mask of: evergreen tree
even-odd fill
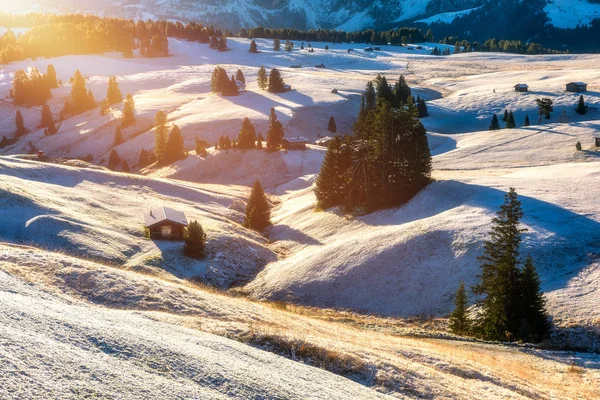
[[[329,46],[327,45],[326,44],[324,49],[326,50],[329,50]]]
[[[319,174],[316,180],[315,193],[320,208],[324,210],[337,205],[341,205],[344,200],[346,189],[345,174],[343,162],[342,139],[337,135],[330,143],[322,164]]]
[[[166,124],[167,122],[167,116],[164,112],[160,111],[155,115],[155,129],[156,133],[155,140],[155,149],[154,151],[156,159],[159,165],[163,165],[165,163],[167,155],[166,153],[167,147],[167,137],[168,129]]]
[[[130,168],[126,160],[123,160],[121,164],[121,171],[125,173],[130,173]]]
[[[245,84],[246,82],[245,77],[241,69],[238,69],[236,73],[236,75],[235,79],[244,83]]]
[[[27,131],[24,124],[24,120],[22,114],[20,110],[17,110],[15,119],[16,131],[16,136],[18,137],[23,135],[28,132]]]
[[[175,123],[173,126],[169,135],[166,145],[166,155],[165,153],[166,162],[171,163],[185,158],[184,146],[184,142],[183,137],[179,128]]]
[[[371,110],[375,108],[376,104],[376,93],[374,85],[372,81],[369,81],[366,86],[366,89],[364,94],[365,102],[365,109],[367,110]]]
[[[112,170],[115,170],[118,165],[120,164],[121,160],[116,150],[113,149],[110,154],[108,164],[108,168]]]
[[[576,110],[577,113],[581,115],[585,115],[587,112],[587,107],[585,104],[585,103],[583,95],[580,95],[578,103]]]
[[[580,141],[579,140],[576,144],[576,148],[579,152],[580,151],[582,150],[582,146]]]
[[[249,118],[244,118],[238,138],[238,142],[237,147],[244,150],[247,149],[251,149],[255,148],[256,136],[255,128]]]
[[[530,121],[528,116],[525,117],[524,125],[525,127],[530,126]]]
[[[122,122],[122,126],[125,127],[129,126],[135,122],[135,107],[134,100],[131,94],[128,94],[126,100],[124,104]]]
[[[81,74],[79,70],[77,70],[72,78],[72,85],[70,101],[70,109],[64,110],[68,113],[72,113],[76,114],[87,110],[89,107],[90,100],[88,96],[88,92],[86,88],[86,84],[85,80]]]
[[[206,157],[207,155],[207,147],[210,145],[205,140],[201,140],[196,137],[195,144],[195,149],[196,155],[200,156],[201,157]]]
[[[100,115],[103,116],[107,115],[109,111],[109,105],[107,99],[103,99],[101,102],[100,109]]]
[[[109,77],[109,79],[106,99],[109,105],[112,105],[123,101],[123,97],[117,82],[115,76]]]
[[[285,85],[280,73],[276,68],[273,68],[270,73],[269,76],[268,87],[268,91],[272,93],[281,93],[285,91]]]
[[[254,40],[252,40],[250,45],[249,52],[252,53],[258,53],[258,51],[256,43]]]
[[[428,111],[426,103],[424,99],[418,98],[417,101],[417,106],[418,114],[419,118],[423,118],[429,116]]]
[[[225,36],[221,36],[218,41],[218,44],[217,49],[220,51],[224,51],[228,50],[227,44],[227,40]]]
[[[270,217],[270,212],[271,206],[259,181],[257,179],[254,184],[248,201],[246,206],[246,210],[244,222],[244,226],[257,231],[261,231],[271,224]]]
[[[52,112],[47,104],[43,104],[41,112],[41,122],[40,126],[43,127],[48,127],[52,124],[53,120]]]
[[[206,234],[201,226],[198,222],[194,220],[189,223],[184,232],[184,253],[186,256],[198,259],[202,259],[205,257],[206,245]]]
[[[121,128],[120,126],[117,126],[114,137],[114,146],[117,146],[123,143],[123,137],[122,133]]]
[[[377,95],[377,100],[383,99],[388,102],[392,105],[394,104],[394,94],[391,87],[388,83],[386,78],[384,76],[380,76],[376,85]]]
[[[46,78],[49,88],[53,89],[58,87],[56,72],[54,67],[51,63],[47,68]]]
[[[292,51],[294,46],[293,42],[292,42],[288,39],[285,44],[284,48],[286,52],[290,52]]]
[[[503,119],[502,117],[503,122],[507,122],[509,115],[509,113],[507,109],[504,110]]]
[[[519,248],[521,241],[521,235],[524,230],[519,227],[523,214],[520,201],[514,188],[510,188],[509,192],[505,196],[505,200],[493,221],[489,239],[484,242],[484,254],[479,258],[482,263],[479,284],[474,287],[474,293],[483,297],[479,302],[482,314],[479,329],[482,335],[487,339],[503,341],[514,339],[520,328],[519,301]]]
[[[411,97],[411,90],[407,83],[406,84],[405,78],[401,75],[399,79],[395,85],[393,91],[394,103],[394,107],[398,107],[402,104],[407,102],[409,97]]]
[[[470,322],[467,313],[468,301],[464,282],[461,283],[455,295],[454,303],[455,305],[454,311],[450,314],[449,323],[450,330],[454,333],[459,335],[463,335],[469,333],[470,329]]]
[[[269,120],[269,126],[266,135],[266,146],[267,150],[274,150],[278,148],[281,144],[284,136],[284,132],[282,124],[278,121],[276,113],[274,108],[271,108]]]
[[[500,125],[496,114],[493,114],[492,121],[489,127],[489,130],[498,130],[500,129]]]
[[[508,114],[508,116],[506,122],[506,128],[508,129],[512,129],[516,128],[516,124],[514,115],[512,111],[512,109]]]
[[[538,125],[541,124],[542,115],[546,117],[546,119],[550,119],[550,113],[554,111],[553,108],[553,101],[549,98],[544,98],[540,99],[536,99],[536,103],[538,107]]]
[[[88,90],[87,95],[87,101],[85,106],[85,110],[88,110],[96,107],[96,101],[94,97],[93,92],[90,90]]]
[[[330,132],[335,134],[337,131],[336,123],[334,118],[335,117],[331,116],[328,123],[328,128],[326,129]]]
[[[273,47],[274,51],[280,51],[281,47],[281,44],[279,39],[275,38],[273,43]]]
[[[548,313],[547,314],[545,300],[541,291],[541,283],[532,258],[528,256],[525,261],[523,269],[519,275],[519,281],[520,297],[519,301],[521,318],[519,327],[518,336],[521,340],[529,342],[538,342],[547,337],[550,331],[550,325]]]
[[[257,78],[257,82],[258,86],[261,90],[266,90],[268,87],[268,78],[264,66],[261,66],[258,72]]]

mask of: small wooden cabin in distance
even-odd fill
[[[566,91],[569,92],[573,92],[577,93],[582,92],[586,92],[587,90],[587,84],[583,82],[571,82],[566,84]]]
[[[282,147],[286,150],[302,150],[306,149],[306,144],[308,143],[308,139],[305,138],[300,136],[295,136],[297,137],[284,137],[282,141]]]
[[[515,91],[518,92],[528,92],[528,85],[526,84],[518,84],[514,86]]]
[[[184,213],[167,207],[161,206],[162,207],[153,208],[144,214],[145,226],[148,230],[151,239],[179,240],[183,240],[183,235],[188,223]]]

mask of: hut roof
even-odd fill
[[[188,224],[187,220],[184,213],[167,207],[161,206],[162,207],[153,208],[148,212],[144,214],[145,226],[150,227],[162,222],[169,221],[180,225],[187,226]]]

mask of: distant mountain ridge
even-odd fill
[[[421,26],[442,25],[443,33],[482,40],[479,36],[495,30],[507,38],[527,40],[534,39],[538,32],[551,24],[559,28],[574,28],[578,25],[589,25],[594,18],[600,18],[600,4],[595,0],[480,0],[273,0],[47,0],[22,0],[18,6],[8,6],[10,11],[16,10],[66,12],[92,12],[100,15],[130,18],[174,19],[184,21],[196,21],[234,30],[258,26],[277,28],[315,29],[321,28],[351,31],[373,28],[377,29],[411,25],[416,22]]]

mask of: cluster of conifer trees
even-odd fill
[[[369,82],[364,93],[358,119],[353,128],[353,135],[335,138],[330,144],[317,180],[315,191],[319,206],[324,209],[341,204],[348,209],[362,209],[368,211],[400,205],[409,200],[430,182],[431,166],[431,155],[425,129],[418,119],[418,111],[404,79],[399,79],[397,84],[392,88],[385,77],[379,76],[373,82]]]
[[[167,114],[159,110],[155,117],[155,153],[156,161],[160,166],[169,164],[182,159],[185,158],[184,143],[183,137],[178,126],[173,124],[170,131],[170,133],[167,125]]]
[[[211,92],[219,94],[223,96],[235,96],[239,95],[239,91],[235,76],[231,74],[231,78],[229,78],[227,73],[223,67],[216,66],[213,72],[211,79]],[[238,70],[238,75],[241,74],[241,70]]]
[[[470,334],[490,340],[539,342],[548,336],[551,327],[545,305],[545,300],[540,288],[540,281],[532,257],[527,257],[523,263],[520,257],[520,246],[524,230],[520,227],[523,211],[515,189],[511,188],[505,196],[505,200],[493,221],[490,237],[484,244],[484,253],[480,258],[481,264],[480,269],[479,282],[473,289],[474,294],[478,296],[479,311],[475,320],[471,320],[468,311],[468,298],[464,283],[460,285],[455,297],[455,309],[450,317],[450,329],[459,335]]]
[[[51,93],[51,89],[58,87],[56,76],[56,72],[52,64],[47,67],[47,73],[43,74],[35,67],[29,68],[27,71],[21,70],[16,71],[12,83],[12,88],[9,93],[9,97],[13,97],[15,105],[21,105],[34,106],[43,104],[52,97]]]

